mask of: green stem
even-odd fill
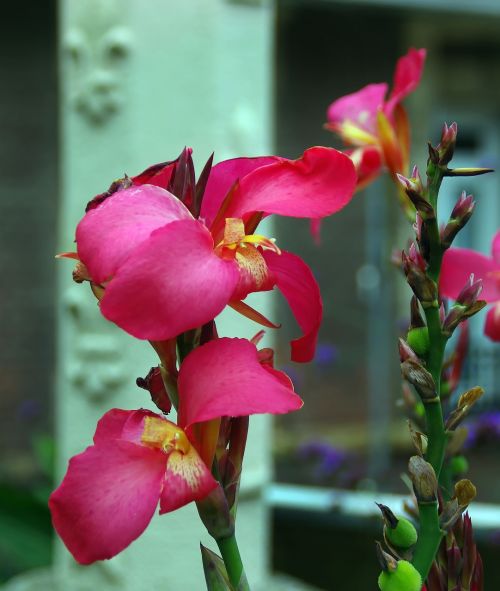
[[[447,338],[443,335],[438,305],[437,301],[435,305],[424,309],[428,328],[430,345],[427,360],[427,368],[433,378],[436,388],[436,398],[424,405],[428,440],[426,459],[432,466],[439,481],[440,480],[444,459],[447,440],[440,397],[441,389],[441,377],[444,354]],[[432,564],[435,558],[443,535],[439,523],[438,505],[437,501],[429,503],[425,502],[419,503],[419,512],[420,530],[412,562],[425,582]],[[437,218],[425,221],[429,243],[429,252],[430,258],[427,274],[438,287],[443,254]],[[440,168],[430,163],[428,167],[427,174],[429,179],[428,198],[435,211],[437,211],[437,198],[443,176]]]
[[[439,527],[438,505],[436,501],[429,503],[419,503],[419,510],[420,530],[417,544],[415,548],[412,562],[414,567],[417,569],[421,576],[423,582],[427,578],[429,571],[438,551],[443,534]]]
[[[231,585],[238,591],[249,591],[249,588],[236,539],[234,534],[231,536],[215,540],[218,546],[222,556]]]

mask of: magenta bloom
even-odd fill
[[[292,342],[292,358],[298,362],[312,359],[322,314],[322,304],[318,287],[309,268],[295,255],[279,250],[272,240],[254,233],[260,219],[269,214],[320,219],[339,210],[350,201],[355,187],[355,170],[348,156],[329,148],[316,147],[307,150],[300,159],[293,161],[277,157],[241,158],[221,162],[212,168],[204,193],[199,220],[195,218],[181,201],[166,189],[165,179],[170,177],[175,163],[154,167],[132,179],[132,186],[97,198],[77,227],[76,238],[79,258],[86,267],[92,282],[106,286],[100,308],[105,317],[136,337],[156,341],[169,339],[212,320],[228,305],[254,319],[260,316],[242,301],[250,293],[278,288],[287,300],[303,333],[301,337]]]
[[[500,231],[495,234],[492,244],[492,256],[489,257],[469,249],[457,248],[452,248],[446,251],[444,255],[440,279],[440,291],[446,297],[456,299],[458,295],[473,273],[475,280],[482,279],[483,287],[480,298],[494,305],[488,310],[484,330],[485,334],[493,341],[500,342]]]
[[[180,403],[177,425],[154,413],[144,410],[133,411],[114,409],[106,413],[98,423],[92,446],[70,460],[67,473],[62,483],[51,495],[49,504],[55,529],[77,561],[84,564],[113,557],[124,549],[145,530],[159,503],[161,515],[206,497],[217,485],[209,469],[202,459],[198,449],[202,442],[197,441],[194,426],[224,416],[245,416],[257,413],[284,413],[299,409],[303,401],[294,393],[289,377],[262,362],[254,344],[244,339],[221,338],[210,342],[192,351],[181,365],[178,382]]]
[[[387,99],[388,85],[384,83],[370,84],[358,91],[338,99],[329,106],[327,113],[327,128],[339,134],[348,145],[356,146],[363,152],[353,151],[360,185],[365,185],[379,174],[384,164],[393,175],[397,173],[407,174],[409,153],[409,127],[405,111],[401,104],[404,98],[416,89],[420,81],[426,54],[425,49],[415,49],[411,48],[406,55],[400,58],[396,65],[392,90]],[[374,148],[381,156],[377,159],[373,154]],[[371,153],[365,157],[364,152]]]

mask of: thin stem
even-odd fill
[[[247,581],[235,535],[231,535],[231,536],[215,540],[218,546],[222,556],[230,582],[236,591],[249,591],[250,589]]]
[[[413,555],[413,566],[417,569],[421,576],[423,582],[427,578],[429,571],[437,553],[443,534],[439,526],[438,505],[436,501],[431,503],[419,503],[419,512],[420,528],[418,542]]]
[[[424,405],[428,440],[426,459],[432,466],[439,481],[443,465],[447,440],[440,397],[441,391],[441,377],[444,354],[447,338],[443,335],[438,304],[424,309],[428,328],[430,345],[427,360],[427,368],[433,378],[436,388],[436,398]],[[425,582],[432,564],[436,556],[443,534],[439,524],[438,503],[434,502],[425,502],[419,503],[419,512],[420,530],[412,562]],[[428,277],[438,286],[443,254],[437,218],[425,221],[429,243],[429,266],[427,272]],[[428,198],[436,213],[439,188],[443,177],[442,170],[430,162],[428,166],[427,175],[429,180],[428,189]]]

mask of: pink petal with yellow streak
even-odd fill
[[[305,151],[302,157],[296,160],[281,160],[273,164],[258,168],[241,179],[235,190],[235,195],[226,213],[226,217],[235,218],[242,218],[254,212],[304,218],[320,218],[330,215],[343,208],[351,199],[355,188],[356,178],[354,167],[350,159],[342,153],[331,148],[314,147]]]
[[[291,342],[291,360],[299,362],[310,362],[314,357],[319,328],[321,323],[323,306],[319,288],[310,268],[297,255],[283,251],[280,256],[273,252],[267,251],[263,255],[277,286],[287,301],[303,333],[302,337],[296,339]]]
[[[456,299],[460,292],[465,286],[468,281],[471,274],[474,274],[475,280],[479,279],[483,279],[483,289],[480,294],[479,298],[488,302],[494,302],[500,299],[500,268],[492,259],[474,251],[468,249],[458,248],[451,248],[445,252],[440,276],[440,291],[445,297]]]
[[[246,158],[236,158],[223,161],[217,164],[212,167],[203,198],[201,212],[200,216],[204,221],[208,227],[212,224],[228,192],[237,180],[242,178],[257,168],[278,162],[282,159],[278,157],[274,156],[262,156],[264,157]]]
[[[137,187],[132,187],[114,194],[112,199],[105,200],[98,208],[90,210],[77,225],[76,240],[80,259],[86,266],[94,282],[101,283],[110,279],[134,249],[146,241],[153,231],[177,220],[186,220],[193,219],[187,208],[175,197],[167,191],[153,185],[144,185]]]
[[[392,119],[392,113],[396,105],[404,99],[409,94],[415,90],[419,84],[422,74],[426,56],[426,50],[410,48],[406,55],[401,57],[397,62],[394,76],[393,87],[389,98],[384,108],[385,114]]]
[[[193,219],[173,222],[153,233],[148,240],[136,248],[126,261],[121,265],[112,281],[107,286],[101,304],[101,310],[104,316],[137,338],[157,341],[169,339],[185,331],[202,325],[216,317],[229,301],[239,279],[239,272],[233,260],[223,260],[215,254],[213,240],[205,226]]]
[[[155,512],[163,485],[166,460],[165,455],[160,451],[120,440],[114,440],[90,447],[70,460],[67,473],[62,483],[50,496],[49,503],[54,527],[73,556],[80,564],[89,564],[97,560],[109,559],[123,550],[145,530]]]
[[[160,514],[173,511],[193,501],[201,500],[217,487],[218,483],[213,477],[210,471],[202,460],[192,445],[186,454],[174,450],[168,457],[164,482],[160,500]]]
[[[372,134],[376,133],[376,116],[377,110],[383,106],[388,87],[387,83],[377,83],[367,85],[360,90],[342,97],[331,103],[327,111],[328,122],[341,125],[345,121],[349,121],[358,127]]]
[[[145,417],[160,417],[160,415],[145,409],[133,410],[124,410],[115,408],[105,413],[102,418],[98,421],[95,434],[93,440],[96,445],[116,439],[122,439],[139,445],[143,445],[141,439],[144,428]]]
[[[266,413],[279,414],[296,410],[302,406],[302,401],[291,388],[284,385],[283,380],[272,375],[260,363],[255,345],[246,339],[220,338],[204,345],[191,352],[182,363],[179,375],[179,424],[186,429],[197,423],[225,416],[232,417]]]
[[[484,329],[485,335],[489,337],[492,341],[496,342],[500,342],[500,303],[497,303],[490,308],[487,313]]]

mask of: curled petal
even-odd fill
[[[275,156],[263,156],[265,157],[247,158],[236,158],[223,161],[213,166],[205,189],[200,216],[209,227],[213,222],[227,194],[236,181],[242,178],[257,168],[282,160]]]
[[[75,559],[82,564],[89,564],[97,560],[109,559],[123,550],[144,531],[153,516],[161,493],[165,470],[165,455],[159,451],[124,441],[116,440],[93,446],[70,460],[67,473],[61,485],[52,493],[49,502],[54,527]]]
[[[385,114],[390,118],[396,105],[417,88],[421,78],[426,56],[426,50],[410,48],[407,54],[399,59],[396,66],[391,94],[384,108]]]
[[[278,414],[290,412],[302,407],[302,401],[290,387],[285,386],[282,379],[278,379],[259,363],[258,353],[254,344],[245,339],[220,338],[209,342],[191,352],[182,363],[178,380],[180,398],[179,411],[179,424],[187,429],[194,424],[220,417],[228,416],[232,417],[266,413]]]
[[[380,174],[382,167],[382,156],[379,148],[374,146],[366,146],[346,152],[353,162],[355,167],[357,178],[356,191],[360,190],[370,183]]]
[[[310,268],[296,255],[282,251],[281,255],[268,251],[263,254],[278,288],[286,299],[303,333],[303,336],[291,342],[291,360],[299,362],[307,362],[313,359],[315,351],[318,333],[322,317],[322,302],[319,288]]]
[[[497,303],[489,309],[487,313],[484,330],[485,335],[489,337],[492,341],[496,342],[500,342],[500,303]]]
[[[131,178],[132,184],[138,186],[146,184],[157,186],[166,189],[168,188],[170,181],[176,169],[176,166],[180,158],[179,156],[176,160],[170,161],[153,165],[149,167],[141,173]],[[190,156],[192,152],[192,148],[187,148],[188,153]]]
[[[216,317],[229,301],[240,276],[234,261],[221,260],[214,252],[213,240],[207,229],[198,221],[191,219],[171,223],[153,233],[150,238],[136,249],[119,269],[107,287],[101,303],[101,310],[104,316],[137,338],[159,341],[171,338],[185,331],[202,325]]]
[[[160,514],[162,514],[173,511],[193,501],[201,500],[217,487],[217,482],[213,477],[210,471],[202,460],[193,446],[191,446],[188,452],[184,454],[177,451],[172,452],[168,458],[163,488],[160,500]]]
[[[86,266],[94,283],[101,283],[110,279],[116,272],[119,267],[134,249],[148,239],[153,231],[173,221],[183,219],[193,219],[186,207],[175,197],[163,189],[148,184],[120,191],[97,208],[89,211],[80,222],[76,231],[76,240],[80,259]]]
[[[471,274],[474,274],[474,280],[483,279],[483,289],[481,293],[481,299],[490,302],[494,302],[500,299],[500,269],[496,263],[492,259],[469,249],[453,248],[446,251],[444,255],[440,278],[440,291],[446,297],[456,299],[458,295],[468,282]]]
[[[356,178],[354,167],[350,159],[342,153],[331,148],[314,147],[305,151],[302,157],[296,160],[281,160],[272,164],[258,168],[241,179],[235,190],[235,195],[227,210],[226,217],[243,218],[248,214],[255,212],[305,218],[322,218],[343,208],[351,199],[355,188]]]
[[[330,123],[341,125],[343,122],[348,121],[365,131],[374,134],[376,131],[376,112],[383,104],[389,86],[385,83],[368,84],[360,90],[342,97],[333,102],[329,107],[327,113],[327,118]]]

